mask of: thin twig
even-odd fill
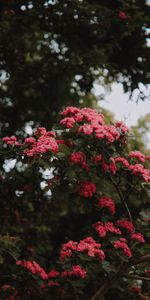
[[[120,189],[119,190],[119,186],[114,182],[112,178],[111,179],[111,180],[113,184],[116,189],[116,191],[117,191],[121,201],[123,205],[125,210],[126,210],[128,216],[131,223],[133,223],[132,217],[129,209],[124,197],[123,196],[123,195]]]
[[[126,275],[125,273],[124,277],[134,279],[146,281],[150,281],[150,277],[138,276],[140,275],[132,274],[128,274]]]

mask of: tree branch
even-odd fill
[[[124,277],[134,279],[148,281],[150,281],[150,277],[147,277],[141,276],[134,274],[128,274],[126,275],[125,273]]]
[[[123,196],[123,195],[118,185],[114,182],[112,178],[111,179],[111,180],[116,190],[117,191],[121,201],[127,214],[129,219],[132,224],[133,222],[132,217],[129,209],[124,197]]]
[[[110,277],[107,278],[104,283],[97,291],[92,297],[90,300],[102,300],[104,296],[107,292],[114,284],[115,283],[119,280],[120,280],[121,277],[125,276],[125,274],[130,268],[131,267],[142,263],[146,261],[150,261],[150,253],[146,255],[144,255],[142,256],[137,259],[130,259],[130,261],[123,263],[119,269],[117,273],[116,273]]]

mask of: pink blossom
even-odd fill
[[[93,133],[93,129],[91,125],[87,124],[83,124],[85,125],[80,126],[78,130],[78,133],[83,133],[87,135],[91,135]]]
[[[123,165],[124,167],[129,168],[130,166],[129,162],[124,158],[122,157],[115,157],[114,159],[115,163],[119,163]]]
[[[76,250],[77,248],[77,242],[75,242],[71,240],[69,241],[63,245],[61,250],[60,253],[60,257],[63,261],[66,257],[67,258],[72,256],[72,251]]]
[[[117,226],[127,230],[127,231],[132,233],[134,231],[134,227],[133,223],[130,222],[130,221],[123,219],[119,219],[121,220],[117,220],[116,224]]]
[[[45,271],[41,266],[40,268],[40,265],[34,261],[18,260],[16,263],[16,265],[21,266],[30,271],[33,275],[36,274],[40,274],[38,275],[42,278],[41,279],[45,280],[48,279],[48,276]]]
[[[60,272],[59,272],[54,269],[53,269],[47,274],[48,278],[54,278],[60,275]]]
[[[33,137],[28,137],[30,138],[25,138],[24,143],[27,144],[35,145],[36,143],[36,139]]]
[[[67,117],[65,118],[60,121],[60,125],[63,125],[67,127],[68,128],[73,128],[74,122],[75,124],[75,119],[72,117]]]
[[[131,235],[131,239],[134,240],[135,240],[141,243],[145,243],[145,241],[143,235],[140,233],[132,233]]]
[[[85,278],[87,273],[85,269],[81,268],[81,266],[79,265],[74,265],[73,264],[72,269],[71,271],[66,270],[62,272],[61,276],[64,278],[67,277],[74,276],[82,278]]]
[[[115,124],[115,126],[116,128],[121,130],[122,134],[126,134],[130,132],[130,129],[121,121],[117,121]]]
[[[100,238],[101,237],[105,237],[107,233],[108,232],[109,232],[121,235],[121,231],[116,227],[114,225],[112,222],[108,222],[104,223],[99,221],[97,223],[93,224],[93,226],[98,234]]]
[[[70,106],[66,108],[60,113],[60,114],[64,116],[73,115],[81,111],[80,110],[80,109],[76,107]]]
[[[93,156],[92,161],[95,163],[103,161],[102,160],[102,155],[100,154]]]
[[[58,152],[58,146],[57,141],[53,138],[45,135],[41,135],[38,140],[32,144],[30,149],[28,149],[24,150],[24,154],[29,157],[33,157],[50,151],[56,153],[54,152]]]
[[[139,151],[132,151],[129,153],[129,157],[131,158],[135,158],[142,162],[143,164],[145,160],[145,155],[143,154]]]
[[[92,197],[93,195],[96,191],[96,187],[94,183],[89,181],[85,181],[87,180],[80,182],[77,188],[76,189],[76,190],[80,196],[82,196],[86,198]]]
[[[77,152],[73,152],[70,157],[70,161],[74,163],[74,164],[78,164],[79,165],[84,169],[87,171],[89,170],[89,168],[86,162],[86,156],[83,152],[79,151]]]
[[[120,239],[114,242],[113,245],[115,249],[120,249],[118,248],[122,249],[126,256],[130,258],[131,256],[132,258],[132,253],[128,245],[127,244],[126,240],[124,238],[120,238]]]
[[[115,204],[113,199],[109,197],[101,197],[98,202],[98,206],[102,208],[107,207],[111,214],[115,214],[115,209],[116,211],[115,207]]]
[[[6,137],[2,138],[3,142],[4,142],[9,145],[14,145],[18,146],[21,145],[17,142],[17,138],[14,136],[9,136],[11,137]]]
[[[73,265],[72,268],[72,275],[82,278],[85,278],[87,273],[85,269],[81,268],[80,265]]]
[[[143,165],[139,164],[134,164],[136,165],[130,165],[130,169],[133,175],[138,176],[140,176],[145,180],[143,181],[150,182],[150,171],[149,169],[145,169]]]
[[[48,282],[48,286],[52,287],[53,286],[60,286],[60,284],[58,282],[51,280]]]
[[[119,14],[120,19],[126,20],[127,18],[128,20],[128,16],[124,13],[126,12],[120,11]]]

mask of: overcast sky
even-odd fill
[[[134,100],[129,100],[129,95],[123,92],[123,88],[121,84],[114,83],[112,86],[112,92],[111,92],[107,95],[105,100],[99,102],[100,106],[104,107],[105,108],[114,113],[115,119],[121,120],[125,122],[128,126],[131,126],[136,124],[139,118],[144,116],[148,113],[150,113],[150,98],[149,100],[141,101],[141,99],[138,103],[133,99]],[[104,89],[98,84],[94,84],[94,92],[96,96],[97,96],[101,95],[104,91]],[[148,93],[148,90],[147,92],[145,88],[145,93],[149,94]],[[149,93],[150,91],[150,86],[149,88]]]

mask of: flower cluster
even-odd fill
[[[145,243],[145,240],[142,234],[140,233],[131,233],[131,238],[132,240],[136,240],[136,241],[141,243]]]
[[[99,200],[97,205],[101,208],[106,208],[104,207],[108,208],[108,209],[112,215],[114,215],[116,210],[114,200],[112,198],[108,197],[101,197]]]
[[[76,189],[77,193],[81,196],[85,197],[86,198],[92,197],[93,195],[96,191],[96,185],[92,182],[85,180],[86,181],[81,181],[78,185]]]
[[[79,242],[70,241],[62,246],[62,248],[60,252],[60,257],[63,261],[66,258],[71,257],[74,252],[76,253],[79,252],[86,252],[87,255],[91,257],[98,257],[99,260],[103,260],[105,259],[105,255],[104,251],[100,249],[101,245],[101,244],[96,242],[92,237],[87,237],[84,239],[79,241],[81,242],[77,243]]]
[[[127,242],[125,238],[120,238],[120,239],[114,242],[113,245],[115,249],[122,249],[125,255],[130,258],[131,256],[132,258],[132,253],[128,245],[127,246]]]
[[[87,171],[89,170],[89,168],[86,161],[86,156],[83,152],[79,151],[77,152],[73,152],[70,157],[70,161],[75,164],[79,165],[84,169]]]
[[[28,270],[34,275],[34,274],[38,274],[39,275],[41,279],[45,280],[48,279],[48,276],[43,268],[41,267],[40,266],[37,262],[33,261],[18,260],[16,263],[18,266],[21,266]]]
[[[24,143],[25,147],[26,145],[30,148],[24,150],[24,154],[29,157],[33,157],[50,151],[56,153],[54,152],[58,152],[58,145],[56,140],[55,139],[55,133],[51,131],[48,131],[48,133],[44,127],[40,128],[35,132],[35,136],[38,136],[38,139],[33,138],[35,137],[26,138]]]
[[[130,222],[130,221],[123,219],[119,219],[121,220],[117,220],[116,223],[117,226],[127,230],[128,232],[132,233],[134,231],[134,227],[133,223]]]
[[[130,169],[133,175],[142,177],[144,180],[144,181],[149,182],[150,182],[150,171],[149,169],[145,169],[143,165],[139,164],[134,164],[136,165],[130,165]]]
[[[145,155],[143,154],[139,151],[131,151],[129,154],[130,159],[131,158],[134,158],[142,162],[143,164],[145,160]]]
[[[91,135],[93,134],[97,139],[103,139],[108,142],[112,143],[120,138],[123,133],[123,135],[128,134],[129,130],[123,123],[119,122],[114,125],[106,125],[104,121],[104,116],[96,111],[92,109],[86,108],[81,109],[77,109],[73,107],[67,107],[61,114],[64,118],[60,121],[60,125],[62,125],[66,127],[67,128],[73,128],[74,124],[77,123],[83,123],[79,126],[78,130],[78,134]]]
[[[112,222],[108,222],[104,223],[100,221],[96,222],[98,223],[93,224],[93,228],[95,229],[99,236],[100,237],[105,237],[107,233],[108,232],[109,232],[121,235],[122,233],[119,228],[116,227]]]
[[[18,142],[16,137],[15,136],[11,136],[9,137],[5,137],[1,140],[4,140],[2,141],[9,145],[13,145],[18,146],[20,145],[19,142]]]
[[[64,278],[65,277],[75,276],[81,278],[85,278],[87,273],[86,270],[79,265],[74,265],[73,264],[72,269],[71,271],[66,270],[62,272],[61,276]]]

